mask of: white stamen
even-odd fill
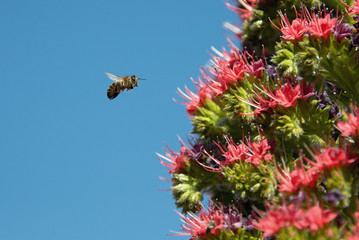
[[[247,4],[249,3],[247,3],[242,0],[237,0],[238,4],[239,3],[245,8],[249,11],[252,12],[253,10],[253,8],[249,5]]]
[[[161,158],[171,163],[173,163],[173,161],[166,157],[156,152],[156,155]]]
[[[185,97],[190,100],[194,99],[193,98],[189,96],[185,93],[179,88],[176,89]],[[192,92],[191,91],[191,93],[192,93]]]
[[[223,27],[234,33],[239,35],[243,33],[241,29],[238,27],[228,22],[224,22],[223,25]]]
[[[211,50],[220,57],[223,58],[224,56],[222,53],[213,46],[211,46]]]

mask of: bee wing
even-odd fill
[[[110,78],[108,79],[112,79],[110,80],[117,82],[115,81],[119,81],[123,79],[124,78],[110,73],[104,73]]]
[[[111,100],[117,97],[121,91],[122,90],[121,85],[122,84],[118,81],[117,81],[113,83],[109,86],[109,87],[107,91],[107,97]]]

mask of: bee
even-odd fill
[[[206,234],[210,233],[211,229],[215,228],[216,226],[216,222],[214,220],[210,220],[208,223],[206,231]]]
[[[144,79],[138,78],[134,75],[130,76],[126,76],[122,77],[112,74],[108,73],[104,73],[115,83],[112,83],[109,87],[107,91],[107,97],[111,100],[115,98],[122,92],[126,89],[129,90],[133,89],[133,88],[138,86],[138,80],[146,80]]]

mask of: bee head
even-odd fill
[[[131,81],[133,85],[137,86],[138,82],[138,80],[136,76],[134,75],[131,76]]]

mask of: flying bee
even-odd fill
[[[122,92],[126,89],[129,90],[133,89],[133,88],[138,86],[138,80],[146,80],[144,79],[138,78],[134,75],[130,76],[126,76],[122,77],[112,74],[108,73],[104,73],[115,83],[112,83],[109,87],[107,91],[107,97],[111,100],[115,98]]]
[[[215,228],[216,226],[216,222],[214,220],[210,220],[208,223],[206,231],[206,234],[210,233],[211,229]]]

